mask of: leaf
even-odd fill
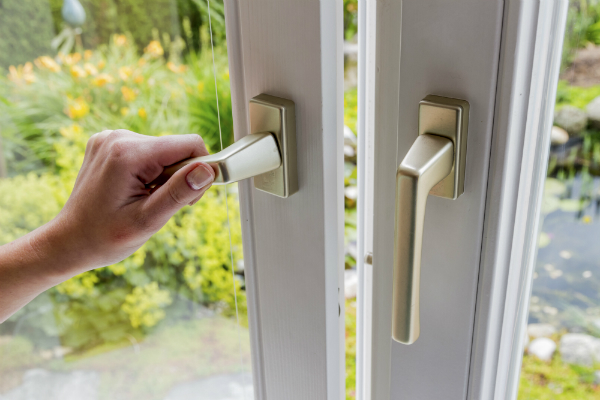
[[[541,232],[538,239],[538,248],[542,248],[546,247],[550,244],[551,240],[549,235],[544,232]]]
[[[566,185],[562,182],[557,179],[548,177],[550,178],[547,178],[544,187],[544,195],[553,195],[558,196],[562,195],[565,191],[566,189]]]
[[[551,213],[559,209],[560,207],[561,200],[555,196],[551,196],[545,195],[542,200],[541,212],[546,215]]]
[[[587,205],[590,203],[576,199],[565,199],[560,201],[560,210],[566,212],[577,212],[582,210],[587,207]]]

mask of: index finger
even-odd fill
[[[189,158],[196,157],[205,156],[209,154],[201,137],[196,134],[188,134],[184,135],[178,135],[157,137],[153,137],[143,143],[137,154],[145,154],[142,160],[138,159],[137,163],[141,161],[144,165],[139,167],[138,174],[139,178],[145,183],[151,182],[159,176],[165,167]]]

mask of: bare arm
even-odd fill
[[[185,159],[209,154],[199,135],[150,137],[123,130],[101,132],[91,137],[86,148],[84,161],[70,197],[62,211],[52,221],[17,240],[0,247],[0,323],[5,320],[16,311],[44,291],[84,271],[113,264],[131,255],[169,220],[181,207],[197,202],[214,181],[215,173],[209,165],[202,163],[192,163],[178,171],[163,185],[154,189],[147,188],[146,184],[152,182],[162,171],[164,167]]]

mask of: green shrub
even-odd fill
[[[201,49],[202,43],[200,36],[200,29],[208,27],[208,13],[206,0],[105,0],[101,2],[93,0],[80,0],[86,12],[87,17],[85,23],[82,27],[82,40],[85,48],[93,49],[100,45],[109,43],[111,36],[116,33],[129,33],[140,52],[146,44],[159,36],[166,35],[172,40],[179,36],[184,39],[188,48],[197,51]],[[224,8],[222,1],[214,0],[211,3],[211,17],[213,24],[212,28],[216,43],[222,43],[225,37]],[[61,12],[63,0],[50,0],[55,28],[58,33],[63,27]]]
[[[572,86],[565,81],[559,81],[557,89],[556,103],[557,109],[564,105],[571,105],[585,110],[586,106],[594,99],[600,95],[600,85],[588,87]]]
[[[0,0],[0,70],[5,69],[10,65],[22,64],[50,51],[50,42],[54,35],[52,15],[47,0]]]
[[[156,41],[150,42],[140,58],[130,36],[118,35],[99,50],[65,56],[61,66],[47,56],[35,60],[35,65],[17,66],[14,73],[0,80],[0,131],[13,177],[0,180],[0,245],[14,240],[54,217],[65,203],[72,189],[90,134],[106,129],[123,128],[150,135],[163,135],[200,132],[211,147],[219,148],[214,86],[211,54],[189,57],[190,65],[180,65],[164,60],[162,45]],[[234,311],[233,281],[227,216],[223,188],[209,189],[200,202],[179,212],[135,254],[120,263],[78,275],[48,292],[54,305],[55,327],[41,327],[44,332],[58,334],[62,345],[82,350],[143,335],[163,319],[171,309],[178,314],[193,315],[189,305],[201,304],[231,315]],[[224,136],[231,138],[231,110],[226,63],[221,51],[217,50],[219,97]],[[229,217],[231,221],[234,261],[242,258],[239,212],[235,195],[230,195]],[[0,334],[11,327],[21,315],[15,315],[12,322],[0,326]],[[241,314],[245,314],[244,292],[238,294]],[[42,165],[35,172],[21,173],[32,169],[31,165]]]
[[[143,56],[139,56],[130,36],[116,35],[108,46],[101,46],[98,50],[72,54],[63,58],[63,64],[59,65],[49,57],[42,57],[36,60],[31,72],[25,72],[25,67],[14,68],[17,73],[0,78],[0,106],[0,132],[10,174],[35,170],[42,166],[53,168],[56,161],[55,141],[68,133],[74,122],[88,135],[101,130],[122,128],[150,135],[178,134],[195,132],[201,134],[209,146],[215,150],[220,147],[211,52],[205,52],[201,55],[189,54],[187,66],[165,61],[163,46],[156,40],[147,45]],[[216,52],[217,79],[221,122],[225,146],[231,143],[233,126],[226,53],[217,47]]]

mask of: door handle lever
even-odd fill
[[[397,169],[394,250],[392,336],[394,340],[406,344],[413,344],[420,335],[420,279],[421,259],[426,203],[429,194],[452,199],[458,198],[464,191],[464,181],[469,105],[467,101],[430,95],[419,103],[419,135]]]
[[[250,100],[249,108],[251,128],[252,133],[242,138],[220,152],[205,156],[187,159],[165,168],[159,177],[149,184],[150,187],[165,183],[173,174],[186,165],[195,162],[204,162],[210,164],[216,172],[214,185],[223,185],[254,177],[254,186],[258,189],[284,198],[288,197],[298,190],[296,164],[295,104],[290,100],[262,94]]]
[[[281,166],[281,157],[275,137],[271,132],[261,132],[245,136],[225,149],[217,153],[199,157],[190,158],[167,167],[163,171],[159,177],[150,184],[163,184],[177,171],[190,163],[203,162],[211,165],[216,172],[213,185],[224,185],[271,171]]]

